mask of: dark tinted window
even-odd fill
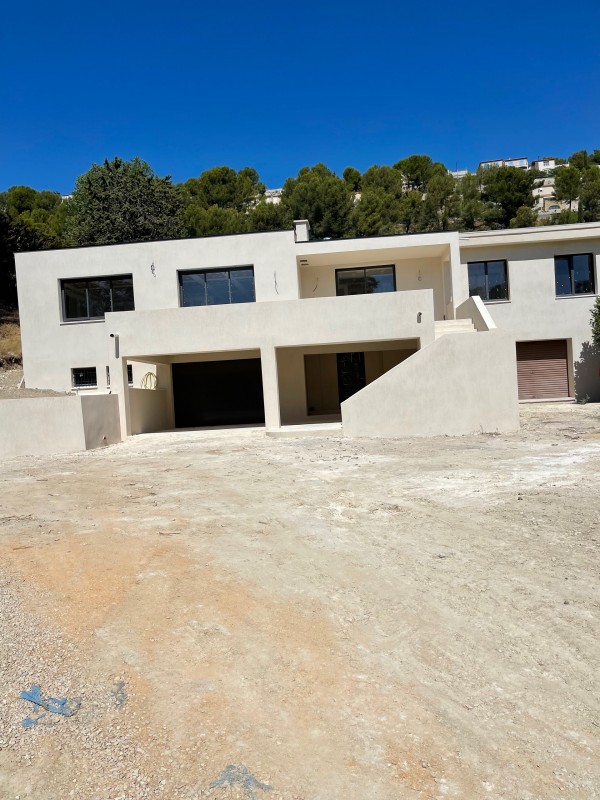
[[[89,367],[87,368],[72,368],[72,386],[75,388],[94,388],[97,386],[96,367]]]
[[[476,262],[468,265],[469,285],[469,292],[470,296],[476,295],[486,299],[486,271],[484,262]]]
[[[88,316],[87,305],[87,282],[83,281],[63,282],[63,315],[65,319],[71,319],[84,318]]]
[[[182,306],[201,306],[206,305],[206,278],[205,273],[182,273],[180,276],[180,301]]]
[[[564,256],[555,257],[555,284],[557,296],[562,295],[587,294],[594,294],[595,290],[594,271],[594,262],[592,254],[575,254]]]
[[[338,296],[391,292],[395,291],[395,269],[393,265],[354,268],[336,270],[336,292]]]
[[[472,262],[468,264],[469,292],[470,296],[480,296],[484,301],[505,300],[509,300],[509,295],[507,269],[506,261],[502,260],[490,261]]]
[[[133,282],[131,278],[124,277],[111,280],[112,286],[112,294],[113,312],[121,311],[134,310],[134,305]]]
[[[63,320],[70,320],[103,319],[106,312],[134,310],[133,280],[131,275],[96,278],[77,280],[65,280],[61,281],[63,312]]]
[[[255,298],[254,281],[254,276],[253,269],[239,269],[230,271],[231,299],[231,303],[253,302]]]
[[[252,266],[217,270],[202,270],[179,273],[180,295],[180,304],[185,307],[211,305],[254,302],[255,298],[254,270]]]
[[[562,257],[555,257],[555,277],[556,295],[572,294],[569,264],[569,259]]]

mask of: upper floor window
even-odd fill
[[[390,265],[371,267],[359,267],[336,270],[336,292],[337,296],[348,295],[355,295],[388,292],[392,292],[396,290],[395,273],[395,267]]]
[[[497,260],[493,261],[486,261],[472,262],[468,264],[469,296],[480,296],[485,302],[509,299],[507,264],[506,260]]]
[[[122,275],[117,276],[83,279],[65,280],[61,281],[63,320],[82,320],[103,319],[106,312],[134,310],[134,303],[133,280],[132,275]]]
[[[560,256],[555,256],[555,277],[556,295],[595,294],[594,262],[592,253]]]
[[[180,301],[180,306],[200,306],[237,303],[255,302],[254,268],[249,266],[223,269],[198,270],[179,273]]]

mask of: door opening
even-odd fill
[[[337,360],[338,386],[339,400],[340,404],[366,386],[365,360],[365,356],[364,352],[353,352],[349,353],[337,353]]]

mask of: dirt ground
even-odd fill
[[[600,409],[596,406],[537,406],[522,409],[523,428],[519,434],[419,440],[348,440],[338,437],[269,439],[260,431],[184,432],[133,437],[121,445],[70,456],[16,459],[2,464],[0,488],[0,797],[96,800],[227,798],[305,800],[586,799],[600,797],[599,587],[600,507]],[[67,697],[72,717],[49,712],[34,727],[23,728],[23,718],[39,716],[18,694],[36,683],[46,697]]]
[[[49,390],[28,389],[20,386],[23,375],[23,370],[21,366],[16,365],[8,368],[0,368],[0,400],[9,399],[29,398],[55,396],[66,394]]]

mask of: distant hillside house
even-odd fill
[[[469,170],[464,169],[462,170],[448,170],[448,174],[452,176],[455,180],[460,180],[470,173]]]
[[[281,202],[282,191],[281,187],[277,189],[267,189],[265,192],[265,203],[278,204]]]
[[[525,170],[529,170],[529,163],[527,158],[514,158],[512,159],[499,159],[480,162],[479,167],[485,169],[497,167],[513,167]]]
[[[556,159],[548,156],[544,158],[537,158],[531,162],[531,169],[536,169],[542,172],[548,172],[548,170],[554,169],[563,165],[556,163]]]

